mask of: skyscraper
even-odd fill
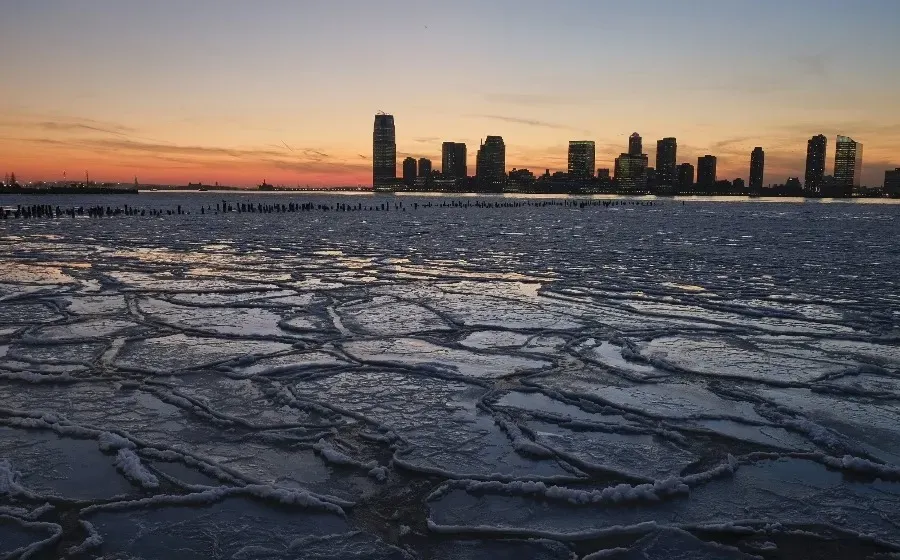
[[[615,159],[614,174],[614,179],[621,190],[640,192],[645,191],[647,186],[647,177],[648,159],[645,154],[632,155],[634,154],[621,153],[619,157]]]
[[[705,155],[698,158],[697,173],[697,183],[699,187],[709,190],[711,190],[715,187],[716,177],[716,165],[717,161],[715,156],[710,155]]]
[[[442,143],[442,171],[444,178],[463,180],[467,179],[467,151],[465,143],[447,142]]]
[[[752,150],[750,161],[749,184],[750,191],[757,193],[761,191],[763,185],[764,169],[764,159],[765,155],[763,149],[760,147],[756,147]]]
[[[819,134],[810,138],[808,142],[806,162],[804,190],[808,194],[818,193],[822,190],[825,167],[827,143],[827,138],[823,135]]]
[[[677,141],[675,137],[667,137],[657,142],[656,165],[656,178],[657,185],[668,187],[675,186],[677,180],[676,167]]]
[[[847,195],[852,194],[853,190],[858,189],[860,185],[860,178],[862,165],[863,147],[861,143],[856,142],[850,137],[838,135],[836,145],[834,168],[834,176],[837,183],[838,187],[842,189],[842,194]]]
[[[685,191],[691,191],[694,183],[694,166],[689,163],[683,163],[678,166],[678,185],[680,190]]]
[[[629,138],[629,149],[628,154],[633,155],[640,155],[643,153],[642,148],[642,139],[640,135],[635,131]]]
[[[432,170],[432,163],[430,159],[424,158],[420,158],[418,161],[418,177],[430,177]]]
[[[403,173],[403,182],[408,186],[413,186],[417,175],[417,160],[411,157],[406,157],[403,161],[402,167]]]
[[[647,187],[647,179],[648,157],[642,153],[642,141],[640,135],[635,132],[629,138],[629,148],[627,153],[621,153],[619,157],[615,159],[614,172],[614,179],[618,188],[629,191],[644,192]]]
[[[373,136],[373,187],[378,188],[391,188],[396,182],[396,151],[395,128],[393,116],[379,112],[375,116]]]
[[[885,170],[884,191],[887,195],[895,197],[900,195],[900,167],[893,170]]]
[[[502,192],[506,183],[505,160],[505,145],[501,136],[487,136],[478,150],[476,160],[476,178],[478,189],[482,192]]]
[[[586,179],[594,177],[595,153],[595,143],[592,141],[570,141],[568,149],[568,173],[570,178]]]

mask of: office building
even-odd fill
[[[626,191],[647,192],[647,181],[648,159],[647,155],[642,153],[642,140],[639,134],[635,132],[629,138],[628,153],[621,153],[614,163],[614,180],[618,189]]]
[[[467,178],[467,149],[465,143],[449,142],[442,143],[442,173],[444,178],[463,180]]]
[[[645,154],[640,154],[636,155],[627,153],[622,153],[619,157],[615,159],[614,178],[619,189],[627,191],[641,192],[646,191],[647,185],[647,177],[648,159]]]
[[[595,155],[595,143],[592,141],[570,141],[568,149],[568,174],[571,179],[588,179],[594,177]]]
[[[418,177],[423,177],[427,178],[431,176],[432,170],[432,163],[430,159],[424,158],[420,158],[418,161]]]
[[[379,112],[375,115],[373,135],[373,184],[375,188],[393,187],[396,183],[396,151],[395,128],[393,116]]]
[[[701,188],[711,190],[714,188],[716,181],[716,165],[717,161],[715,156],[710,155],[705,155],[698,158],[697,173],[697,185]]]
[[[808,194],[814,194],[822,191],[826,159],[827,139],[824,135],[820,134],[812,137],[808,140],[805,173],[804,191]]]
[[[413,186],[417,175],[417,160],[411,157],[406,157],[403,161],[402,165],[403,181],[406,186]]]
[[[850,137],[838,135],[837,137],[834,166],[834,176],[838,186],[842,190],[844,195],[848,195],[859,188],[862,168],[863,145],[855,141]]]
[[[660,186],[670,187],[675,185],[677,180],[676,162],[677,150],[677,142],[675,137],[668,137],[657,141],[656,164],[656,183]]]
[[[689,163],[683,163],[678,166],[678,186],[680,190],[687,191],[692,190],[694,183],[694,175],[695,169],[693,165]]]
[[[487,136],[481,144],[476,156],[476,182],[478,190],[482,192],[502,192],[506,184],[505,159],[505,145],[501,136]]]
[[[764,170],[764,161],[765,155],[763,149],[760,147],[755,147],[751,153],[749,177],[749,187],[752,192],[760,192],[763,186]]]
[[[598,168],[597,171],[597,178],[601,180],[609,180],[610,178],[610,172],[609,168]]]
[[[893,170],[885,170],[884,190],[885,194],[895,197],[900,196],[900,167]]]
[[[640,135],[635,131],[629,138],[629,145],[628,154],[633,155],[640,155],[643,153],[642,146],[642,139]]]

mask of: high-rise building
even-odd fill
[[[860,179],[862,167],[863,145],[855,141],[850,137],[838,135],[837,137],[834,166],[834,176],[839,187],[843,190],[843,194],[850,194],[860,186]]]
[[[677,146],[676,138],[672,137],[668,137],[657,141],[656,166],[656,183],[660,186],[670,187],[675,185],[677,180],[676,164]]]
[[[403,182],[408,186],[413,186],[417,173],[417,160],[411,157],[406,157],[403,161],[402,165],[403,175]]]
[[[614,175],[614,179],[618,188],[627,191],[644,192],[647,187],[647,177],[648,159],[645,154],[634,155],[634,154],[623,153],[615,160]]]
[[[467,151],[465,143],[449,142],[442,143],[442,173],[445,178],[463,180],[467,179]]]
[[[595,153],[595,145],[594,141],[570,141],[568,149],[568,173],[570,178],[586,179],[594,177]]]
[[[635,131],[629,138],[629,147],[628,154],[633,155],[640,155],[643,153],[642,146],[642,139],[640,135]]]
[[[712,190],[716,182],[716,165],[717,161],[715,156],[710,155],[705,155],[698,158],[697,173],[697,183],[699,187]]]
[[[374,188],[385,187],[390,188],[396,184],[396,151],[395,128],[393,116],[379,112],[375,116],[373,136],[373,184]]]
[[[692,189],[694,182],[694,172],[695,170],[693,165],[689,163],[683,163],[678,166],[678,185],[680,190],[687,191]]]
[[[749,179],[749,187],[752,192],[758,192],[762,189],[764,173],[764,161],[765,155],[763,149],[760,147],[755,147],[751,153]]]
[[[418,177],[430,177],[432,170],[432,163],[430,159],[424,158],[420,158],[418,161]]]
[[[647,155],[642,153],[642,140],[639,134],[635,132],[629,138],[628,153],[621,153],[619,157],[615,159],[614,172],[614,179],[618,188],[627,191],[644,192],[647,188],[647,179],[648,159]]]
[[[505,157],[505,145],[501,136],[487,136],[481,144],[476,157],[476,180],[478,189],[482,192],[502,192],[506,184]]]
[[[885,194],[896,197],[900,195],[900,167],[893,170],[885,170],[884,190]]]
[[[603,180],[609,180],[610,178],[610,172],[609,168],[598,168],[597,171],[597,178]]]
[[[809,194],[813,194],[818,193],[822,190],[826,159],[827,139],[824,135],[819,134],[809,139],[808,141],[805,174],[804,191]]]

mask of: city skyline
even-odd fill
[[[705,154],[716,155],[718,176],[748,178],[747,157],[755,145],[766,149],[765,185],[804,175],[807,139],[816,134],[849,136],[866,145],[861,184],[880,187],[885,172],[900,165],[900,101],[900,72],[892,54],[900,49],[892,24],[900,15],[900,5],[888,0],[829,6],[810,0],[787,4],[766,0],[748,5],[700,0],[689,7],[663,2],[622,5],[573,0],[552,6],[539,2],[463,2],[452,8],[396,0],[379,6],[351,1],[300,6],[269,0],[256,5],[164,1],[142,5],[101,0],[73,4],[57,0],[10,3],[0,8],[0,49],[11,55],[0,59],[0,166],[26,181],[81,176],[87,168],[97,180],[173,183],[201,182],[253,186],[265,177],[270,183],[324,185],[372,184],[371,115],[380,109],[397,117],[397,158],[441,160],[441,142],[446,139],[468,144],[467,167],[474,169],[477,143],[489,133],[505,138],[507,168],[566,170],[568,141],[580,138],[596,142],[596,167],[612,169],[631,131],[641,131],[649,161],[656,161],[656,139],[678,138],[678,162],[693,162]],[[629,66],[613,72],[583,72],[628,54]],[[842,49],[833,38],[855,33],[868,38],[853,49]],[[441,68],[424,79],[404,77],[406,66]],[[776,46],[758,38],[774,34],[784,38]],[[824,169],[833,170],[834,151],[829,149]],[[447,58],[448,44],[457,51]]]

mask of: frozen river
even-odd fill
[[[0,558],[283,559],[566,559],[875,558],[900,546],[900,204],[662,201],[589,206],[558,199],[317,196],[155,193],[113,197],[0,197],[0,205],[123,206],[163,210],[163,216],[0,220]],[[215,212],[221,202],[277,205],[279,212]],[[284,212],[280,205],[312,203],[310,211]]]

